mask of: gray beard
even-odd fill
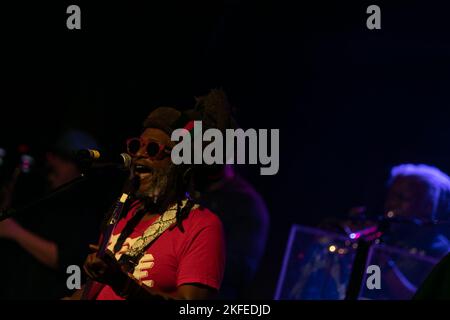
[[[157,205],[166,202],[168,196],[170,196],[171,191],[174,192],[176,177],[176,173],[175,166],[172,165],[167,168],[161,169],[155,169],[152,173],[151,179],[149,183],[149,187],[145,190],[138,190],[136,193],[136,197],[141,200],[148,204]]]

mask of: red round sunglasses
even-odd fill
[[[161,159],[170,154],[171,152],[171,148],[161,143],[154,141],[144,141],[141,137],[131,138],[126,140],[127,152],[132,156],[136,156],[141,148],[145,148],[145,156],[146,156],[152,159]]]

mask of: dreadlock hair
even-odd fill
[[[185,122],[188,118],[190,121],[202,121],[202,124],[205,129],[214,128],[220,130],[223,134],[227,128],[236,128],[237,125],[232,115],[233,111],[224,90],[220,89],[213,89],[206,95],[195,98],[196,102],[195,107],[182,113],[179,119]],[[194,205],[199,203],[200,197],[200,191],[210,176],[216,175],[223,167],[220,165],[201,165],[195,167],[191,165],[189,166],[180,166],[182,174],[180,183],[177,187],[182,186],[181,190],[177,190],[177,226],[183,231],[182,222],[188,215]],[[181,207],[181,199],[188,197],[185,207]]]
[[[177,170],[173,195],[165,201],[175,200],[177,205],[176,214],[176,225],[182,233],[184,230],[182,223],[184,219],[186,219],[194,205],[196,204],[196,199],[191,196],[190,188],[192,191],[193,185],[193,181],[191,173],[192,171],[192,167],[182,168],[176,168]],[[183,200],[187,200],[186,204],[183,207]],[[167,206],[171,204],[168,202]]]

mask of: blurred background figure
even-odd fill
[[[388,191],[385,204],[385,210],[387,218],[383,223],[387,223],[385,233],[382,239],[385,244],[401,249],[410,254],[397,254],[388,250],[378,250],[374,260],[379,264],[383,271],[382,283],[383,291],[378,292],[374,291],[370,292],[369,297],[375,299],[411,299],[434,265],[450,251],[450,226],[449,222],[450,210],[450,177],[437,168],[423,164],[403,164],[392,168],[390,178],[388,182]]]
[[[450,214],[450,177],[436,167],[423,164],[402,164],[392,168],[387,185],[387,192],[384,207],[384,216],[378,226],[383,233],[381,246],[374,251],[371,263],[380,265],[383,271],[382,282],[382,290],[366,291],[366,297],[372,299],[411,299],[435,263],[450,251],[450,228],[448,222]],[[402,251],[394,251],[398,248]]]
[[[422,164],[404,164],[392,168],[388,186],[388,191],[385,204],[385,210],[387,217],[393,219],[390,229],[386,236],[385,242],[402,247],[415,249],[420,252],[433,257],[442,258],[450,249],[448,220],[450,216],[450,177],[437,168]]]
[[[403,164],[392,167],[386,186],[386,190],[383,207],[384,212],[381,216],[369,211],[364,206],[351,208],[347,219],[339,221],[333,218],[324,220],[320,227],[349,235],[355,232],[366,229],[372,232],[376,230],[371,228],[375,226],[383,232],[383,243],[395,246],[437,258],[440,258],[450,250],[449,232],[450,204],[450,177],[436,167],[423,164]]]
[[[69,265],[76,265],[81,266],[88,251],[88,244],[97,240],[99,226],[103,212],[99,212],[99,205],[95,205],[93,198],[88,194],[98,194],[88,184],[59,195],[44,203],[16,217],[7,219],[0,223],[0,246],[6,251],[2,260],[0,278],[0,297],[8,299],[59,299],[69,292],[66,283],[68,275],[65,271]],[[45,183],[37,183],[37,187],[25,189],[29,193],[34,193],[31,197],[22,195],[24,189],[14,188],[17,173],[12,175],[13,179],[4,187],[2,208],[19,207],[25,203],[21,199],[35,198],[39,195],[45,194],[80,176],[81,172],[74,159],[75,152],[79,149],[86,148],[98,148],[97,143],[93,137],[84,132],[76,130],[69,130],[61,136],[45,155],[45,171],[40,168],[41,173],[45,172]]]
[[[291,253],[293,264],[297,271],[296,279],[290,280],[294,285],[290,287],[289,295],[283,294],[291,299],[344,299],[350,275],[355,251],[359,240],[371,241],[372,245],[368,258],[367,265],[377,264],[382,271],[381,290],[367,290],[363,281],[359,298],[377,300],[410,299],[436,263],[450,251],[450,226],[449,222],[450,208],[450,177],[437,168],[423,164],[402,164],[392,168],[386,184],[386,195],[381,205],[385,213],[381,215],[370,214],[365,207],[356,207],[351,209],[347,219],[341,220],[334,218],[324,220],[316,231],[297,232],[298,236],[294,241],[293,250],[299,250]],[[307,247],[301,246],[311,238],[315,240]],[[319,235],[313,237],[314,232]]]
[[[32,179],[36,177],[35,166],[35,159],[30,153],[30,149],[28,145],[24,144],[20,144],[17,148],[16,153],[12,156],[16,159],[9,161],[10,156],[4,148],[0,148],[0,184],[1,188],[0,195],[0,211],[10,207],[13,200],[14,191],[21,188],[21,182]],[[13,163],[11,167],[11,162]]]
[[[219,171],[209,178],[209,183],[201,194],[203,205],[209,208],[219,216],[223,223],[226,241],[226,265],[224,277],[218,298],[223,299],[234,299],[245,298],[257,271],[265,249],[269,226],[269,214],[266,206],[262,198],[254,188],[229,165],[224,165]]]

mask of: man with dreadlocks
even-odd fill
[[[208,96],[197,99],[197,107],[193,110],[182,112],[170,107],[160,107],[153,111],[144,122],[144,129],[140,137],[127,140],[128,153],[132,156],[134,175],[139,178],[140,183],[127,212],[117,225],[111,237],[106,255],[100,258],[94,253],[88,256],[84,268],[88,276],[96,282],[90,291],[94,293],[88,299],[106,300],[127,299],[206,299],[214,297],[220,286],[223,275],[225,262],[223,229],[219,218],[209,210],[196,204],[195,199],[195,181],[193,172],[199,172],[197,168],[186,166],[176,166],[171,162],[170,151],[174,145],[170,138],[172,132],[178,128],[191,129],[194,120],[202,120],[206,125],[222,127],[224,119],[230,114],[223,109],[227,106],[218,98],[225,98],[221,90],[214,90]],[[90,246],[95,251],[99,249],[95,246]]]

